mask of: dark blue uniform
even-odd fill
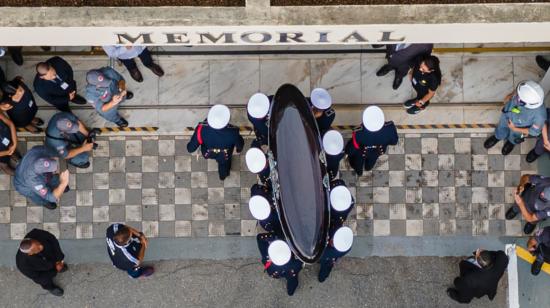
[[[57,128],[57,121],[63,119],[68,119],[76,124],[79,120],[74,114],[67,112],[59,112],[52,117],[49,122],[46,131],[45,145],[57,152],[59,157],[66,159],[71,149],[81,147],[85,140],[85,136],[81,132],[73,133],[65,133]],[[78,167],[87,164],[89,161],[89,152],[83,152],[69,159],[69,163]]]
[[[329,175],[330,180],[333,180],[338,174],[340,161],[344,158],[345,154],[343,151],[342,153],[341,153],[337,155],[331,155],[327,153],[325,153],[326,158],[327,162],[327,171]]]
[[[345,252],[341,252],[332,246],[332,243],[329,243],[326,247],[319,261],[320,265],[319,277],[319,281],[322,282],[329,276],[331,271],[337,260],[341,258],[347,254],[352,248]],[[334,234],[338,228],[334,228],[330,235],[331,242]]]
[[[252,123],[254,132],[256,137],[252,142],[251,147],[259,148],[263,145],[268,145],[268,126],[269,116],[260,119],[252,117],[247,113],[248,120]],[[274,95],[271,95],[267,97],[271,103]]]
[[[0,120],[0,152],[9,150],[10,146],[12,146],[13,142],[10,128],[7,124]],[[7,155],[3,156],[0,156],[0,163],[8,164],[10,160],[11,155]],[[14,153],[16,156],[18,155]]]
[[[189,153],[194,152],[199,147],[204,158],[209,159],[215,159],[218,164],[218,171],[220,179],[223,180],[230,174],[231,164],[231,160],[234,149],[236,148],[237,152],[241,152],[244,145],[244,139],[240,136],[238,128],[228,124],[225,128],[219,129],[214,129],[208,125],[207,121],[203,121],[198,124],[191,139],[187,145],[187,149]]]
[[[261,261],[264,266],[264,271],[271,277],[276,279],[283,278],[287,279],[287,291],[288,295],[293,295],[298,285],[298,275],[305,264],[293,256],[292,256],[289,262],[282,266],[275,265],[269,260],[268,249],[271,242],[282,239],[271,233],[257,234],[257,242],[261,257]]]
[[[374,166],[379,156],[386,153],[388,145],[396,145],[398,141],[398,136],[396,128],[392,121],[387,121],[379,131],[373,132],[369,131],[362,125],[352,132],[352,139],[346,144],[345,151],[348,156],[349,163],[360,177],[362,174],[363,170],[371,170]]]
[[[262,227],[265,230],[271,233],[274,233],[278,235],[282,235],[282,229],[280,221],[276,210],[273,204],[273,199],[272,192],[269,187],[262,185],[258,184],[254,184],[251,188],[251,196],[261,196],[267,199],[270,205],[271,209],[270,214],[267,219],[257,221]]]
[[[354,201],[355,203],[353,196],[352,197],[352,203],[348,209],[344,211],[338,211],[334,210],[331,205],[330,212],[330,226],[331,230],[332,228],[336,229],[342,226],[343,224],[346,220],[349,214],[352,210],[354,206]],[[341,179],[336,179],[338,180],[333,180],[330,184],[331,189],[335,188],[334,187],[342,185],[347,187],[346,183]]]
[[[331,106],[329,109],[323,110],[322,115],[316,119],[320,134],[322,135],[329,130],[335,118],[335,111]],[[308,96],[306,99],[307,99],[310,105],[310,107],[315,108],[312,104],[311,100]]]
[[[35,90],[40,97],[60,111],[70,112],[69,103],[70,99],[69,94],[77,89],[73,74],[73,71],[70,65],[63,59],[61,57],[55,56],[45,62],[55,69],[57,76],[54,80],[45,80],[40,78],[39,74],[36,74],[33,84]]]
[[[37,160],[43,158],[51,158],[56,156],[55,152],[47,147],[43,146],[36,146],[27,152],[17,167],[13,181],[15,189],[24,196],[32,200],[35,204],[39,205],[56,204],[57,200],[53,192],[60,184],[59,175],[51,173],[37,173],[34,169],[34,165]]]

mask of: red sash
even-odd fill
[[[360,149],[359,145],[356,140],[356,133],[354,132],[352,132],[352,140],[354,148],[358,150]]]
[[[203,126],[201,125],[203,124],[199,124],[197,130],[197,136],[198,142],[201,146],[203,144],[203,140],[201,135]]]

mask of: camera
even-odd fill
[[[97,136],[101,134],[101,133],[100,129],[96,128],[92,128],[94,129],[91,129],[86,140],[87,140],[88,143],[93,143],[93,150],[96,150],[98,146],[97,142],[96,144],[95,141]]]

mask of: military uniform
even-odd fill
[[[65,133],[58,129],[57,125],[57,121],[63,119],[67,119],[74,123],[74,122],[78,123],[78,119],[74,114],[66,112],[59,112],[50,119],[46,132],[45,144],[53,150],[57,152],[58,156],[62,158],[66,158],[72,148],[80,147],[84,142],[86,137],[80,132],[72,134],[68,133]],[[78,166],[86,165],[89,161],[89,152],[83,152],[72,158],[68,161],[73,165]]]
[[[535,237],[537,244],[534,254],[538,262],[542,263],[546,262],[550,262],[550,226],[548,226],[542,229],[541,229],[536,232]]]
[[[320,134],[322,135],[329,130],[336,116],[335,111],[332,107],[327,108],[329,109],[323,110],[322,111],[322,115],[317,118],[316,119],[317,125],[319,129]],[[315,108],[314,107],[309,96],[307,99],[311,108]]]
[[[338,259],[339,259],[346,255],[352,248],[344,252],[340,252],[329,243],[326,247],[319,261],[320,265],[319,276],[319,280],[322,282],[329,276],[332,269],[336,263]],[[332,237],[337,228],[334,228],[330,237],[332,240]]]
[[[251,196],[261,196],[268,200],[270,205],[271,209],[269,217],[263,220],[258,220],[258,222],[263,229],[271,233],[275,233],[277,235],[282,235],[282,229],[280,221],[278,216],[277,211],[273,204],[273,198],[272,191],[267,186],[255,184],[251,188]]]
[[[343,151],[342,153],[341,153],[337,155],[331,155],[327,153],[325,153],[327,164],[327,171],[329,175],[329,177],[332,181],[338,174],[340,161],[344,158],[345,154]]]
[[[238,127],[228,125],[221,129],[215,129],[209,126],[206,120],[198,124],[191,139],[187,145],[187,149],[189,153],[194,152],[199,147],[204,158],[209,159],[215,159],[218,164],[218,171],[220,179],[223,180],[230,174],[231,164],[231,160],[234,149],[236,148],[237,152],[241,152],[244,145],[244,139],[240,136]]]
[[[373,132],[369,131],[362,125],[354,130],[352,134],[352,138],[346,145],[345,152],[348,156],[349,163],[359,176],[361,176],[364,168],[364,170],[371,170],[374,166],[379,156],[386,153],[388,145],[396,145],[398,141],[398,136],[396,128],[392,121],[387,121],[380,130]]]
[[[122,122],[122,118],[117,111],[121,105],[127,98],[123,97],[120,103],[106,111],[102,111],[103,105],[111,101],[114,95],[119,95],[122,91],[119,87],[119,82],[124,79],[120,74],[110,67],[103,67],[98,70],[107,78],[111,80],[108,87],[100,87],[90,84],[86,85],[86,98],[92,105],[98,113],[101,116],[105,119],[118,125]]]
[[[534,136],[538,136],[540,135],[545,122],[547,118],[546,110],[544,105],[534,109],[530,109],[522,106],[518,95],[514,95],[506,104],[502,110],[502,114],[495,130],[495,135],[496,139],[501,140],[505,139],[514,145],[523,142],[526,136],[522,136],[520,133],[510,130],[508,123],[510,120],[517,128],[529,128],[529,135]]]
[[[298,275],[305,264],[293,256],[292,256],[289,262],[282,266],[275,265],[269,260],[268,249],[270,243],[281,238],[271,233],[257,234],[257,242],[261,257],[261,261],[264,266],[264,271],[271,277],[276,279],[283,278],[287,279],[287,292],[290,296],[293,294],[298,285]]]
[[[36,205],[45,205],[58,202],[52,191],[60,185],[59,174],[49,173],[36,173],[34,169],[34,165],[37,160],[43,158],[51,158],[56,156],[56,153],[44,146],[36,146],[27,152],[17,167],[13,181],[15,189],[24,196],[30,198]]]
[[[546,188],[550,187],[550,177],[547,177],[539,175],[531,175],[529,178],[529,183],[526,185],[521,197],[524,202],[527,209],[530,213],[534,213],[539,221],[543,220],[550,217],[550,196],[545,196],[545,200],[541,199],[540,195],[544,190]],[[520,212],[518,205],[514,205],[512,208],[515,214],[519,214]]]
[[[352,210],[354,206],[354,200],[352,195],[352,202],[348,209],[344,211],[336,211],[331,205],[330,212],[330,227],[335,229],[343,225],[347,218],[349,214]],[[331,191],[334,187],[342,185],[347,187],[345,182],[341,179],[336,179],[338,180],[334,180],[330,183]]]
[[[248,119],[251,123],[256,137],[252,142],[251,147],[261,148],[262,145],[268,145],[268,135],[269,131],[268,126],[269,116],[260,119],[252,117],[248,112],[247,115]],[[274,95],[271,95],[267,97],[271,103]]]

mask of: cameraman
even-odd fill
[[[79,168],[87,168],[90,166],[89,157],[89,152],[95,148],[94,141],[96,130],[89,131],[84,125],[74,114],[66,112],[59,112],[52,117],[48,124],[46,135],[45,144],[49,147],[57,152],[59,156],[67,160],[71,164]]]

